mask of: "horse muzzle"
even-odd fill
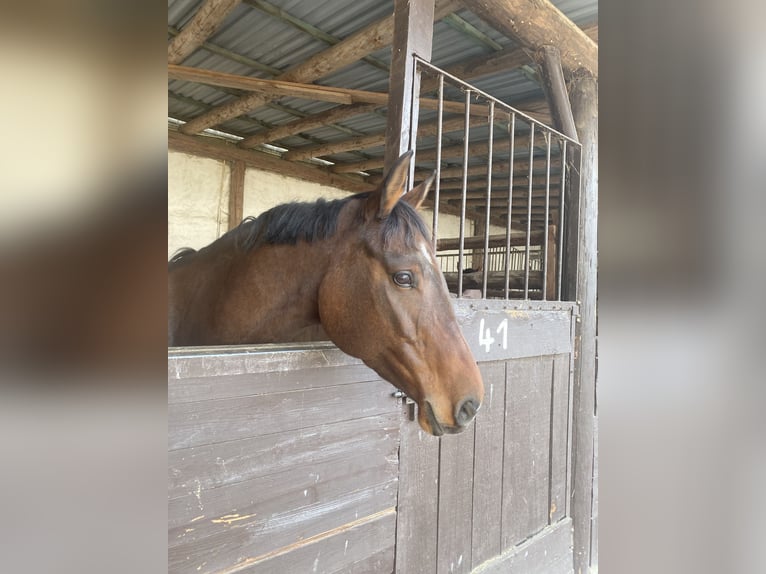
[[[427,427],[422,424],[422,420],[419,420],[422,428],[435,436],[441,436],[445,434],[457,434],[463,431],[474,418],[480,407],[480,403],[476,400],[472,398],[468,398],[458,405],[455,410],[454,417],[455,424],[451,425],[439,421],[434,412],[431,402],[425,401],[423,410],[427,423]]]

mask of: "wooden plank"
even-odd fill
[[[485,563],[474,570],[472,574],[573,574],[571,548],[572,550],[572,524],[571,519],[567,518],[552,526],[546,527],[542,532],[521,544],[510,549],[500,556]]]
[[[397,412],[378,416],[366,417],[305,429],[171,451],[168,454],[168,498],[172,499],[199,491],[223,487],[277,472],[285,468],[293,468],[308,464],[317,458],[339,461],[353,453],[364,449],[395,456],[399,441],[398,433],[399,417]]]
[[[591,73],[581,72],[573,79],[570,86],[573,113],[582,149],[581,180],[580,197],[581,201],[576,290],[581,316],[576,339],[579,343],[579,351],[575,356],[575,374],[573,388],[573,479],[571,513],[574,524],[574,543],[575,569],[585,572],[592,563],[597,563],[597,557],[591,557],[591,534],[593,505],[594,435],[595,431],[597,356],[597,236],[598,202],[598,83]]]
[[[173,404],[271,394],[279,392],[297,391],[314,388],[331,387],[355,383],[380,380],[380,376],[364,365],[360,364],[339,367],[298,369],[261,373],[249,373],[217,376],[216,375],[168,381],[168,404]]]
[[[344,460],[328,459],[318,456],[316,461],[292,467],[287,467],[278,472],[230,485],[224,488],[200,489],[168,501],[168,547],[179,549],[177,555],[196,547],[210,547],[215,543],[228,544],[236,540],[248,544],[251,552],[264,553],[303,537],[322,531],[325,523],[342,524],[335,518],[342,500],[360,499],[359,492],[365,490],[379,492],[377,508],[373,505],[371,512],[393,505],[395,501],[397,463],[395,454],[377,452],[373,449],[362,449],[355,453],[348,453]],[[349,507],[348,520],[355,519],[354,513],[362,510]]]
[[[244,188],[246,165],[242,160],[237,160],[232,162],[230,174],[229,197],[228,230],[230,230],[239,225],[243,218]]]
[[[404,416],[402,422],[401,431],[398,506],[397,511],[396,548],[395,573],[400,574],[409,574],[413,573],[436,574],[439,464],[439,439],[424,433],[416,421]]]
[[[464,0],[465,7],[496,29],[517,41],[524,47],[533,51],[550,42],[554,37],[561,52],[562,66],[568,74],[577,69],[583,67],[591,71],[594,75],[598,75],[598,45],[548,0]]]
[[[291,550],[302,544],[302,540],[320,535],[379,512],[392,512],[396,501],[395,486],[390,483],[346,493],[335,500],[295,512],[281,513],[270,518],[270,522],[260,527],[239,527],[234,523],[216,535],[197,540],[192,544],[168,548],[168,572],[217,572],[234,567],[240,568],[248,564],[248,558],[261,560],[270,554],[282,552],[287,547]],[[273,550],[261,552],[267,543],[275,545]]]
[[[206,0],[200,7],[190,21],[168,45],[168,63],[177,64],[181,62],[204,42],[210,36],[217,30],[231,11],[239,5],[240,0]]]
[[[394,389],[389,383],[381,380],[344,385],[340,387],[329,387],[281,393],[265,396],[256,396],[177,404],[170,408],[168,414],[168,445],[171,450],[298,429],[360,417],[382,415],[397,408],[396,401],[392,396]]]
[[[394,26],[392,42],[392,53],[391,72],[389,78],[389,96],[387,108],[384,161],[384,173],[388,173],[397,159],[413,147],[418,127],[420,83],[420,74],[412,56],[417,55],[429,62],[431,57],[434,22],[434,0],[394,0]]]
[[[553,119],[553,126],[556,130],[577,141],[577,134],[561,65],[560,50],[554,45],[543,45],[538,50],[535,55],[542,80],[543,87]]]
[[[504,446],[503,490],[502,513],[502,548],[507,549],[535,534],[548,525],[549,505],[550,405],[551,398],[552,360],[548,355],[511,361],[508,365],[508,378],[506,392],[506,424]]]
[[[503,470],[503,457],[497,454],[503,452],[505,412],[506,362],[493,362],[479,363],[485,387],[485,399],[475,420],[475,437],[473,491],[471,564],[473,568],[501,553],[501,521]]]
[[[375,186],[351,175],[336,174],[332,172],[305,164],[286,161],[273,155],[253,150],[246,150],[238,148],[234,145],[218,138],[202,136],[189,136],[171,129],[168,133],[168,149],[200,156],[227,161],[234,160],[241,160],[249,166],[260,169],[353,192],[369,191],[374,190]]]
[[[437,563],[437,574],[457,574],[471,572],[473,484],[474,462],[474,436],[475,426],[472,425],[457,436],[445,436],[440,438],[438,510]]]
[[[310,573],[355,574],[365,572],[380,573],[393,571],[394,550],[393,543],[395,532],[396,517],[393,509],[388,509],[311,538],[299,542],[292,546],[263,557],[255,557],[247,560],[236,570],[237,574]]]
[[[168,349],[168,379],[231,375],[284,371],[300,369],[317,369],[322,367],[352,365],[362,365],[361,361],[342,352],[332,342],[309,342],[298,344],[275,344],[197,347],[177,347]]]
[[[288,123],[256,134],[244,139],[237,144],[239,148],[251,148],[263,143],[274,142],[291,135],[323,127],[356,116],[374,112],[379,107],[374,104],[357,104],[349,106],[339,106],[330,110]]]
[[[479,362],[505,359],[569,353],[572,347],[571,336],[571,311],[563,309],[559,311],[540,311],[508,308],[499,312],[482,308],[486,304],[474,301],[471,309],[471,303],[466,302],[460,309],[459,320],[465,337],[475,357]]]
[[[550,487],[549,524],[555,523],[565,516],[568,492],[567,485],[567,470],[569,435],[570,371],[570,355],[562,354],[554,357],[553,363],[552,384],[551,416],[550,477],[549,481]]]

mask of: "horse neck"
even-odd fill
[[[274,342],[288,342],[321,338],[320,322],[318,304],[318,291],[326,271],[332,263],[333,254],[337,247],[337,236],[318,241],[298,243],[294,245],[265,245],[257,248],[234,264],[229,272],[231,291],[226,298],[223,308],[221,328],[228,331],[227,340],[251,343]]]

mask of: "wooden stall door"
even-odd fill
[[[573,572],[571,519],[568,510],[570,456],[572,319],[576,307],[567,303],[536,305],[536,310],[510,302],[480,301],[458,301],[458,312],[464,331],[481,368],[485,384],[485,401],[472,427],[460,435],[435,438],[422,433],[416,422],[403,421],[401,435],[396,562],[396,573],[460,573],[563,574]]]
[[[169,354],[168,555],[169,573],[236,572],[240,573],[309,572],[325,573],[388,572],[393,571],[396,516],[400,406],[392,396],[393,387],[365,366],[326,343],[309,348],[254,352],[252,348],[180,349]]]

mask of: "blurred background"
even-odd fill
[[[763,182],[766,78],[766,5],[752,0],[611,1],[599,5],[600,84],[599,361],[599,561],[604,572],[764,572],[766,529],[766,445],[763,286],[766,281],[766,186]],[[0,150],[0,340],[0,555],[8,572],[160,572],[166,569],[165,273],[166,255],[166,17],[162,4],[83,1],[4,3],[0,6],[0,105],[4,119]]]

